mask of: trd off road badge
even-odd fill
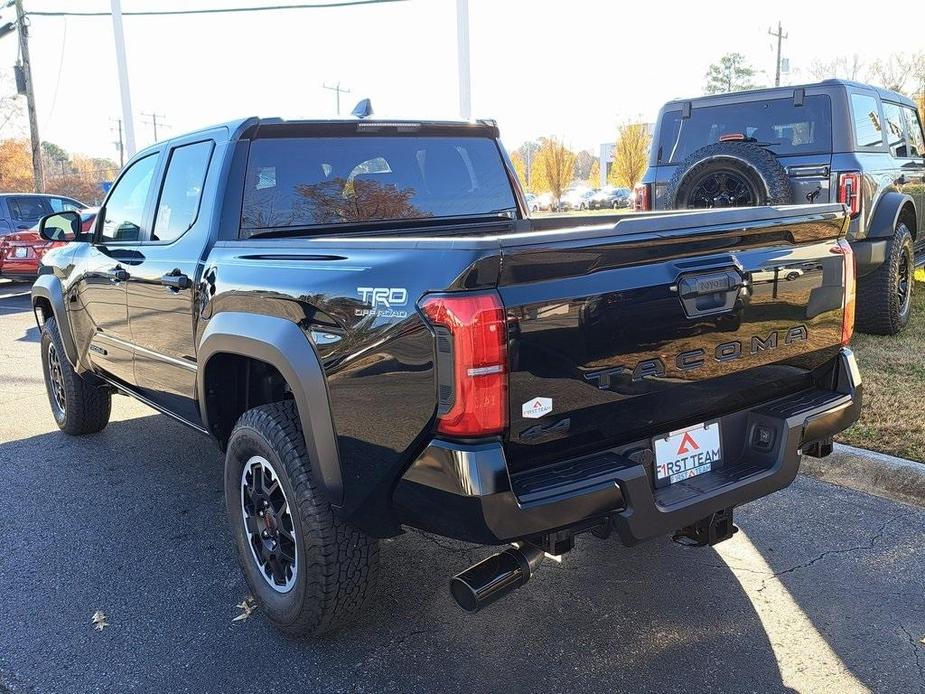
[[[358,287],[357,290],[362,302],[370,304],[370,308],[358,308],[354,310],[354,315],[360,317],[370,315],[389,318],[404,318],[408,315],[407,310],[399,308],[405,306],[408,300],[407,288]]]
[[[525,418],[539,418],[552,411],[552,399],[543,397],[536,397],[522,404],[522,416]]]

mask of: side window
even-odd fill
[[[908,150],[905,134],[905,119],[902,112],[902,108],[899,105],[884,101],[883,103],[884,113],[884,122],[886,127],[887,141],[891,153],[894,157],[901,158],[906,158],[910,156]]]
[[[105,204],[105,218],[102,223],[99,241],[104,242],[136,242],[140,239],[142,219],[146,200],[158,158],[156,154],[151,154],[139,160],[130,166],[116,184]]]
[[[53,211],[58,212],[70,210],[80,210],[84,208],[75,201],[67,198],[48,198]]]
[[[852,94],[851,99],[856,145],[861,148],[870,147],[877,147],[882,145],[882,129],[877,101],[874,97],[861,94]]]
[[[910,148],[909,157],[921,157],[925,156],[925,135],[923,135],[922,125],[919,119],[918,114],[914,109],[905,106],[903,109],[905,113],[907,126],[906,131],[908,135],[908,143]]]
[[[160,195],[151,236],[152,241],[171,242],[183,235],[195,222],[198,214],[201,195],[213,148],[212,141],[208,141],[177,147],[172,151]]]

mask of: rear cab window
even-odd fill
[[[657,160],[659,164],[678,164],[699,148],[718,142],[723,135],[742,135],[761,144],[778,156],[824,153],[831,150],[831,102],[827,95],[806,96],[802,106],[795,106],[792,98],[771,99],[707,106],[693,106],[689,118],[683,118],[680,110],[666,112],[663,116],[659,137]]]
[[[371,222],[498,215],[517,210],[515,199],[497,143],[489,137],[405,135],[401,134],[257,139],[251,142],[246,170],[241,220],[241,236],[248,236],[259,231],[321,226],[334,228]]]
[[[213,142],[210,140],[176,147],[172,150],[161,190],[151,236],[151,242],[169,243],[176,240],[192,227],[198,216],[202,192],[213,149]]]

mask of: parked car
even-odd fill
[[[589,208],[591,198],[594,194],[593,190],[585,188],[575,188],[564,191],[559,206],[559,210],[564,211],[582,211]]]
[[[527,209],[532,212],[543,211],[552,211],[556,206],[555,202],[551,193],[545,192],[546,193],[535,194],[529,203]]]
[[[630,207],[632,203],[631,197],[632,192],[629,188],[621,187],[606,187],[594,193],[590,198],[588,204],[589,209],[620,209]]]
[[[55,195],[26,193],[1,193],[0,198],[0,237],[18,231],[24,231],[33,228],[41,218],[54,212],[85,209],[87,205],[68,197]]]
[[[43,219],[39,232],[49,241],[68,228],[76,241],[46,256],[31,296],[41,335],[41,359],[51,410],[60,429],[72,436],[98,432],[109,422],[112,393],[130,394],[213,439],[225,453],[224,490],[230,531],[245,578],[264,615],[285,632],[314,634],[333,629],[369,604],[379,559],[378,542],[410,527],[482,545],[508,547],[454,576],[450,592],[462,609],[476,611],[525,584],[547,555],[566,554],[579,534],[616,535],[628,546],[671,533],[689,543],[708,547],[734,535],[733,508],[786,487],[795,479],[802,455],[826,456],[834,435],[858,419],[862,386],[849,344],[853,324],[853,257],[843,238],[848,211],[838,204],[625,215],[529,218],[493,122],[297,121],[252,118],[157,143],[133,157],[110,190],[89,236],[81,237],[78,212],[62,212]],[[804,272],[779,295],[773,282],[749,282],[772,261]],[[188,519],[175,519],[188,532],[198,527]]]
[[[875,334],[895,334],[906,326],[911,311],[914,267],[925,260],[925,135],[913,101],[898,93],[851,81],[829,80],[818,83],[677,100],[667,103],[659,113],[647,172],[634,193],[637,209],[666,209],[839,202],[850,209],[848,235],[858,266],[858,329]]]
[[[0,238],[0,277],[20,281],[32,281],[37,277],[40,263],[44,255],[54,248],[65,245],[67,240],[63,229],[59,235],[59,240],[46,240],[40,236],[37,224],[33,229],[15,232]],[[89,231],[97,213],[97,208],[80,209],[81,227],[84,233]]]

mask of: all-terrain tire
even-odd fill
[[[896,227],[893,236],[888,242],[885,262],[874,271],[858,280],[857,291],[856,327],[859,331],[871,334],[890,335],[899,333],[906,327],[911,313],[912,295],[914,284],[914,263],[913,242],[911,233],[904,223],[900,222]],[[899,287],[904,272],[907,285],[905,300],[901,299]]]
[[[704,206],[693,204],[690,197],[698,181],[712,173],[729,171],[745,177],[752,185],[758,194],[754,205],[783,205],[792,203],[792,194],[787,174],[775,156],[764,147],[748,142],[719,142],[702,148],[689,155],[677,168],[668,185],[666,196],[670,209],[684,209]]]
[[[245,412],[234,427],[228,443],[225,467],[225,500],[239,561],[253,596],[275,626],[291,635],[312,636],[336,629],[360,614],[369,603],[378,572],[378,541],[336,516],[313,477],[296,406],[292,400],[260,406]],[[242,475],[248,462],[257,455],[269,462],[281,485],[290,509],[293,534],[296,539],[296,567],[293,586],[285,593],[271,587],[252,550],[253,536],[246,531],[242,503]]]
[[[108,424],[111,411],[111,393],[108,387],[97,384],[77,374],[67,358],[56,319],[52,317],[44,323],[41,333],[41,348],[44,379],[53,415],[59,429],[70,435],[81,435],[99,432]]]

